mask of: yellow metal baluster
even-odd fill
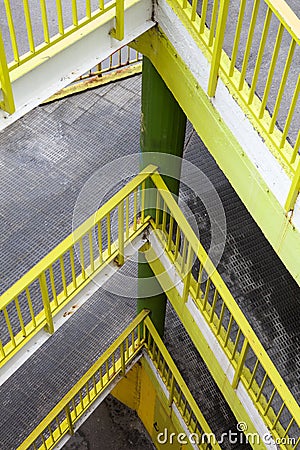
[[[122,201],[118,206],[118,245],[119,249],[118,258],[118,262],[119,266],[124,264],[124,202]]]
[[[71,268],[72,278],[74,289],[78,288],[77,287],[77,283],[75,267],[74,258],[74,250],[72,246],[69,251],[70,259]]]
[[[15,347],[16,347],[16,344],[14,335],[13,331],[8,314],[6,307],[3,310],[3,312],[5,320],[9,333],[12,345]]]
[[[195,21],[196,15],[197,10],[198,0],[192,0],[192,8],[191,21]],[[183,6],[184,8],[187,6]]]
[[[271,427],[272,431],[276,426],[278,422],[282,412],[285,406],[285,403],[283,402],[276,417],[274,422],[272,423]],[[296,448],[295,446],[294,448]]]
[[[104,9],[104,0],[99,0],[99,9],[102,10]]]
[[[78,21],[77,6],[77,2],[76,0],[72,0],[72,16],[73,26],[77,26],[78,25]]]
[[[259,118],[261,119],[263,117],[267,103],[268,98],[272,83],[274,73],[277,61],[281,43],[283,33],[284,29],[283,25],[280,22],[277,35],[271,61],[265,88],[261,106],[259,113]]]
[[[86,0],[86,15],[89,20],[91,17],[91,2],[90,0]]]
[[[231,61],[229,73],[230,78],[233,74],[236,62],[236,61],[240,39],[245,10],[246,2],[246,0],[241,0],[239,12],[237,25],[236,29],[231,58]]]
[[[64,33],[64,25],[63,18],[62,5],[61,0],[56,0],[57,15],[58,21],[58,29],[60,34],[63,35]]]
[[[56,306],[58,306],[57,295],[55,285],[54,275],[53,271],[53,267],[51,265],[49,268],[50,280],[51,288],[54,302]]]
[[[193,253],[191,244],[189,244],[188,247],[187,258],[187,262],[185,268],[186,275],[185,276],[184,281],[183,300],[185,302],[187,301],[189,292],[191,276],[192,262],[193,257]]]
[[[136,188],[134,191],[134,217],[133,230],[136,231],[137,227],[137,218],[138,202],[138,192]]]
[[[227,346],[230,334],[233,322],[233,317],[234,316],[230,315],[230,318],[226,334],[224,342],[224,348],[226,348],[226,346]]]
[[[247,339],[245,338],[241,352],[236,369],[232,383],[232,386],[235,390],[237,386],[240,379],[241,374],[243,369],[247,354],[249,348],[249,344]]]
[[[90,259],[91,271],[94,272],[94,258],[93,245],[93,241],[92,230],[89,230],[88,236],[89,242],[89,249]]]
[[[141,186],[141,224],[145,223],[144,222],[145,214],[145,188],[146,186],[144,181]]]
[[[212,323],[213,321],[216,305],[218,297],[218,291],[215,287],[215,289],[212,305],[210,313],[210,318],[209,322]]]
[[[67,286],[65,272],[63,256],[62,256],[59,258],[61,271],[61,276],[63,288],[63,291],[66,298],[67,296]]]
[[[66,419],[67,419],[69,433],[72,435],[74,434],[74,430],[71,416],[70,409],[69,405],[68,404],[65,408]]]
[[[48,43],[50,42],[49,31],[47,13],[46,4],[45,0],[40,0],[40,3],[42,20],[44,35],[44,40],[47,44]]]
[[[23,336],[24,337],[26,336],[26,332],[24,323],[21,311],[19,302],[18,297],[16,297],[15,302],[15,304],[19,321]]]
[[[295,49],[296,43],[293,39],[290,45],[289,50],[284,69],[277,96],[271,121],[269,129],[269,133],[273,133],[278,114],[281,103],[282,98],[285,88],[288,76],[290,72],[290,69]]]
[[[225,303],[223,303],[221,309],[220,318],[219,316],[219,321],[217,331],[217,333],[215,334],[219,335],[222,327],[222,324],[223,320],[226,307]]]
[[[270,8],[268,8],[264,24],[263,32],[261,37],[259,49],[257,57],[254,71],[252,79],[251,87],[249,95],[248,102],[249,106],[252,103],[257,83],[260,70],[261,66],[262,59],[264,52],[268,34],[270,24],[272,15],[272,12]]]
[[[54,331],[54,327],[52,314],[50,304],[47,285],[45,273],[44,271],[39,277],[39,281],[41,292],[44,309],[48,332],[52,334]]]
[[[27,300],[29,308],[32,321],[34,327],[36,327],[36,321],[34,313],[34,311],[30,294],[28,287],[27,287],[25,291],[26,293]]]
[[[11,114],[15,111],[15,107],[12,89],[8,67],[7,63],[6,56],[1,30],[0,31],[0,77],[1,89],[3,97],[3,101],[0,104],[0,108],[6,111]]]
[[[299,129],[297,137],[293,151],[292,158],[291,156],[291,161],[290,161],[292,165],[295,162],[296,158],[297,155],[300,147],[300,131]]]
[[[213,39],[215,34],[215,30],[218,12],[219,0],[214,0],[213,8],[212,11],[212,15],[211,19],[209,37],[208,46],[211,47],[213,43]],[[224,25],[224,29],[226,25],[227,13],[225,17],[224,18],[222,10],[224,6],[229,4],[229,0],[221,0],[220,10],[219,13],[219,17]]]
[[[214,97],[216,89],[221,56],[226,26],[227,16],[228,16],[229,0],[221,0],[221,4],[219,12],[216,34],[216,37],[214,43],[212,59],[208,87],[208,94],[210,97]],[[213,15],[211,27],[209,41],[209,46],[211,46],[213,42],[213,37],[215,24],[213,22],[214,17]],[[217,2],[214,3],[214,10],[217,3]]]
[[[81,237],[79,241],[80,253],[80,259],[82,274],[83,279],[86,279],[85,265],[84,254],[83,240]]]
[[[34,41],[32,28],[30,11],[29,6],[28,0],[23,0],[24,10],[25,19],[29,45],[30,51],[33,53],[35,53],[35,46]]]
[[[116,0],[116,16],[115,21],[116,19],[116,25],[111,34],[116,39],[121,41],[124,37],[124,0]]]
[[[160,210],[160,195],[158,190],[157,189],[156,198],[156,205],[155,224],[157,228],[159,226]]]
[[[199,33],[202,34],[204,32],[206,19],[207,12],[208,0],[203,0],[201,12],[201,16],[200,25]]]
[[[19,55],[18,47],[15,30],[14,23],[11,10],[10,1],[11,0],[4,0],[4,2],[6,13],[8,25],[11,41],[14,58],[14,59],[17,63],[20,60]]]
[[[212,279],[208,278],[206,283],[206,287],[203,301],[203,305],[202,307],[204,311],[206,310],[206,306],[207,302],[210,289],[211,281],[211,280]],[[224,304],[223,302],[223,304],[222,307]]]
[[[126,213],[125,217],[126,231],[126,241],[129,237],[129,196],[127,196],[126,199],[126,208],[125,206]]]
[[[102,226],[101,222],[102,221],[98,222],[98,240],[99,258],[100,264],[104,263],[103,262],[103,257],[102,252],[103,252],[102,235]]]
[[[106,217],[107,219],[107,238],[108,254],[110,257],[111,253],[111,224],[110,213],[108,213]]]
[[[170,216],[169,224],[168,239],[167,247],[167,251],[170,251],[171,249],[171,245],[173,241],[172,242],[173,232],[173,227],[174,221],[173,216]]]
[[[300,162],[299,160],[297,169],[292,180],[291,186],[285,205],[285,210],[288,211],[293,210],[300,190]]]
[[[239,85],[238,89],[241,90],[243,89],[249,59],[252,42],[253,39],[255,26],[260,3],[259,0],[255,0],[254,8],[253,9],[250,24],[247,40],[244,55]]]

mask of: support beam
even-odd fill
[[[141,169],[151,163],[157,165],[170,191],[177,197],[179,192],[181,165],[181,160],[183,153],[186,124],[186,117],[172,94],[148,58],[144,57],[143,61],[142,90],[142,104],[141,137],[140,141],[141,149]],[[163,335],[167,299],[142,253],[139,256],[139,265],[138,270],[139,282],[137,308],[138,312],[148,308],[151,312],[151,318],[160,335]],[[156,205],[156,191],[152,190],[149,181],[145,202],[146,215],[150,214],[154,217],[154,209]],[[150,292],[145,293],[145,284],[142,279],[152,278],[154,296]],[[170,173],[168,154],[179,157],[172,165],[171,176],[164,176],[164,173]]]

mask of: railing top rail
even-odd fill
[[[18,280],[7,290],[0,296],[0,309],[4,308],[9,302],[23,291],[29,285],[54,262],[60,257],[73,245],[91,229],[95,224],[101,220],[116,207],[131,193],[136,189],[157,170],[157,167],[153,165],[149,165],[144,169],[101,207],[72,233],[59,244],[39,262],[34,266],[22,277]]]
[[[190,225],[183,214],[171,193],[168,189],[161,176],[157,172],[150,177],[154,184],[159,191],[168,208],[182,231],[187,238],[194,252],[204,266],[205,270],[210,274],[210,278],[224,301],[228,309],[231,313],[254,352],[267,373],[272,382],[289,410],[293,412],[293,416],[299,427],[300,425],[300,407],[279,373],[248,321],[234,299],[231,293],[201,244]]]
[[[298,45],[300,45],[300,20],[293,11],[287,3],[283,0],[264,0],[265,2],[273,12],[285,28],[291,35]]]
[[[40,435],[40,430],[44,430],[57,416],[72,399],[86,384],[93,375],[121,345],[124,341],[143,321],[149,315],[149,310],[145,309],[139,313],[127,327],[93,365],[83,376],[70,390],[41,422],[35,430],[26,438],[18,449],[19,450],[27,449]],[[143,345],[143,340],[141,341],[140,349]]]

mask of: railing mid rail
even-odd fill
[[[44,326],[51,334],[54,330],[53,318],[105,265],[114,260],[120,265],[124,263],[124,247],[148,225],[148,219],[143,215],[145,184],[148,177],[157,169],[153,166],[149,166],[133,179],[94,214],[29,271],[0,297],[0,321],[1,329],[0,352],[0,368],[10,358]],[[118,218],[117,240],[113,241],[111,217],[115,213]],[[139,201],[142,212],[139,217]]]
[[[148,315],[148,311],[144,310],[137,316],[112,345],[62,399],[18,448],[18,450],[44,449],[49,450],[53,449],[66,434],[74,434],[75,425],[82,416],[99,397],[107,387],[119,377],[125,375],[126,368],[140,352],[144,347],[152,360],[159,374],[169,393],[169,404],[170,408],[175,404],[189,431],[193,433],[194,439],[200,449],[205,450],[213,449],[220,450],[219,444],[214,440],[210,443],[207,438],[213,436],[212,432],[179,372],[176,366],[158,334]]]
[[[275,439],[279,439],[287,444],[282,444],[280,448],[291,449],[296,448],[300,440],[300,409],[298,404],[272,362],[267,353],[211,261],[159,174],[155,173],[151,178],[157,190],[156,217],[151,222],[163,246],[171,261],[175,266],[184,284],[182,299],[185,303],[190,295],[218,341],[234,370],[233,387],[237,387],[239,382],[243,383],[249,395]],[[295,447],[291,443],[296,435],[298,440]]]
[[[300,21],[283,0],[256,0],[249,2],[242,0],[238,2],[227,0],[168,0],[186,24],[190,25],[202,44],[204,52],[211,64],[208,88],[208,95],[212,97],[216,94],[217,80],[220,75],[232,94],[275,155],[281,162],[292,180],[291,189],[285,205],[287,211],[293,209],[300,187],[300,162],[298,154],[300,146],[300,132],[299,128],[300,116],[296,114],[299,107],[300,77]]]

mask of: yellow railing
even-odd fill
[[[11,0],[4,0],[5,12],[2,17],[6,16],[5,28],[7,28],[10,42],[5,42],[6,46],[11,48],[13,57],[13,61],[7,61],[1,30],[0,31],[0,76],[1,90],[3,99],[0,102],[0,107],[11,114],[15,111],[14,99],[11,84],[10,72],[61,41],[83,27],[94,21],[105,13],[111,10],[115,10],[115,28],[111,30],[111,35],[118,40],[122,40],[124,36],[124,0],[112,0],[108,2],[100,0],[97,7],[93,6],[92,1],[79,2],[76,0],[72,0],[70,5],[63,4],[62,0],[56,0],[56,11],[50,10],[45,0],[40,0],[40,5],[31,5],[28,0],[23,0],[23,15],[25,19],[25,24],[16,22],[16,16],[21,18],[19,9],[16,13],[16,7]],[[39,24],[33,23],[32,16],[36,18],[38,14],[39,18]]]
[[[179,412],[185,424],[191,435],[195,437],[194,441],[200,449],[220,449],[219,445],[215,440],[211,440],[212,433],[206,421],[192,395],[185,383],[180,373],[162,341],[159,335],[149,317],[144,320],[143,333],[145,340],[145,345],[148,354],[153,361],[155,366],[169,393],[168,403],[170,408],[175,405]]]
[[[156,168],[151,165],[132,180],[93,215],[29,271],[0,297],[1,338],[0,345],[0,368],[10,358],[44,326],[51,334],[54,330],[53,318],[105,265],[114,260],[120,265],[124,263],[124,247],[148,225],[148,219],[144,215],[145,182]],[[113,243],[111,217],[116,212],[118,219],[117,240]],[[139,197],[141,206],[141,213],[139,217]]]
[[[211,64],[208,88],[208,95],[212,97],[216,94],[217,81],[220,76],[268,145],[282,162],[292,180],[291,190],[286,201],[286,211],[293,209],[300,187],[300,163],[298,154],[300,143],[299,119],[295,115],[300,89],[299,59],[300,43],[300,21],[283,0],[255,0],[251,2],[241,0],[238,15],[234,15],[232,10],[233,6],[229,0],[215,0],[211,2],[203,0],[169,0],[186,23],[190,25],[202,44],[205,53]],[[274,74],[278,67],[282,68],[279,81],[275,81]],[[286,111],[281,110],[283,98],[288,105]],[[283,52],[282,40],[288,41],[286,52]],[[266,54],[266,48],[272,44],[271,56]],[[251,16],[250,23],[245,19],[245,10]],[[261,75],[263,65],[269,69]],[[291,129],[293,125],[293,136],[288,139]],[[252,70],[249,63],[251,54],[251,62]],[[276,30],[276,36],[272,36]]]
[[[44,449],[49,450],[54,448],[58,443],[67,433],[74,434],[74,425],[90,407],[110,384],[119,376],[124,376],[126,367],[140,351],[144,342],[141,336],[141,327],[148,313],[147,311],[143,311],[132,322],[117,339],[103,354],[98,360],[59,402],[37,427],[20,446],[17,450],[34,449]]]
[[[175,266],[184,284],[182,299],[185,303],[190,295],[218,341],[234,370],[233,387],[236,388],[241,381],[272,434],[277,439],[292,438],[299,436],[300,426],[300,408],[252,328],[209,258],[207,254],[159,174],[155,173],[151,178],[157,190],[156,217],[151,222],[154,229],[171,261]],[[295,448],[288,443],[281,448],[291,449]]]
[[[101,77],[107,73],[120,70],[125,67],[136,64],[142,61],[142,55],[138,52],[132,49],[128,46],[125,46],[115,52],[106,59],[90,70],[85,74],[79,77],[74,83],[94,77]]]
[[[220,446],[215,442],[208,446],[207,437],[212,437],[212,432],[179,372],[171,357],[159,336],[148,315],[149,311],[145,310],[140,313],[109,348],[63,398],[19,447],[18,450],[37,449],[52,450],[66,434],[74,434],[74,425],[90,407],[110,384],[119,377],[125,375],[126,368],[144,347],[156,366],[157,370],[169,393],[169,406],[176,405],[189,431],[193,434],[195,442],[199,442],[198,447],[204,450],[210,448],[220,450]]]
[[[9,70],[12,70],[60,41],[91,22],[110,10],[115,9],[116,19],[116,26],[112,33],[117,39],[122,40],[124,35],[124,0],[114,0],[107,2],[100,0],[97,7],[93,6],[92,1],[88,0],[81,2],[77,0],[72,0],[70,7],[66,7],[61,0],[56,0],[56,11],[51,10],[47,7],[46,0],[40,0],[40,8],[30,5],[28,0],[23,0],[23,13],[25,18],[26,28],[26,39],[28,51],[24,53],[19,51],[20,46],[24,47],[25,36],[17,28],[14,17],[16,14],[15,7],[11,0],[4,0],[8,31],[9,29],[10,40],[13,56],[13,60],[9,65]],[[39,25],[33,28],[32,14],[39,17]],[[42,37],[38,37],[40,28],[42,28]],[[51,20],[48,18],[51,13]]]

